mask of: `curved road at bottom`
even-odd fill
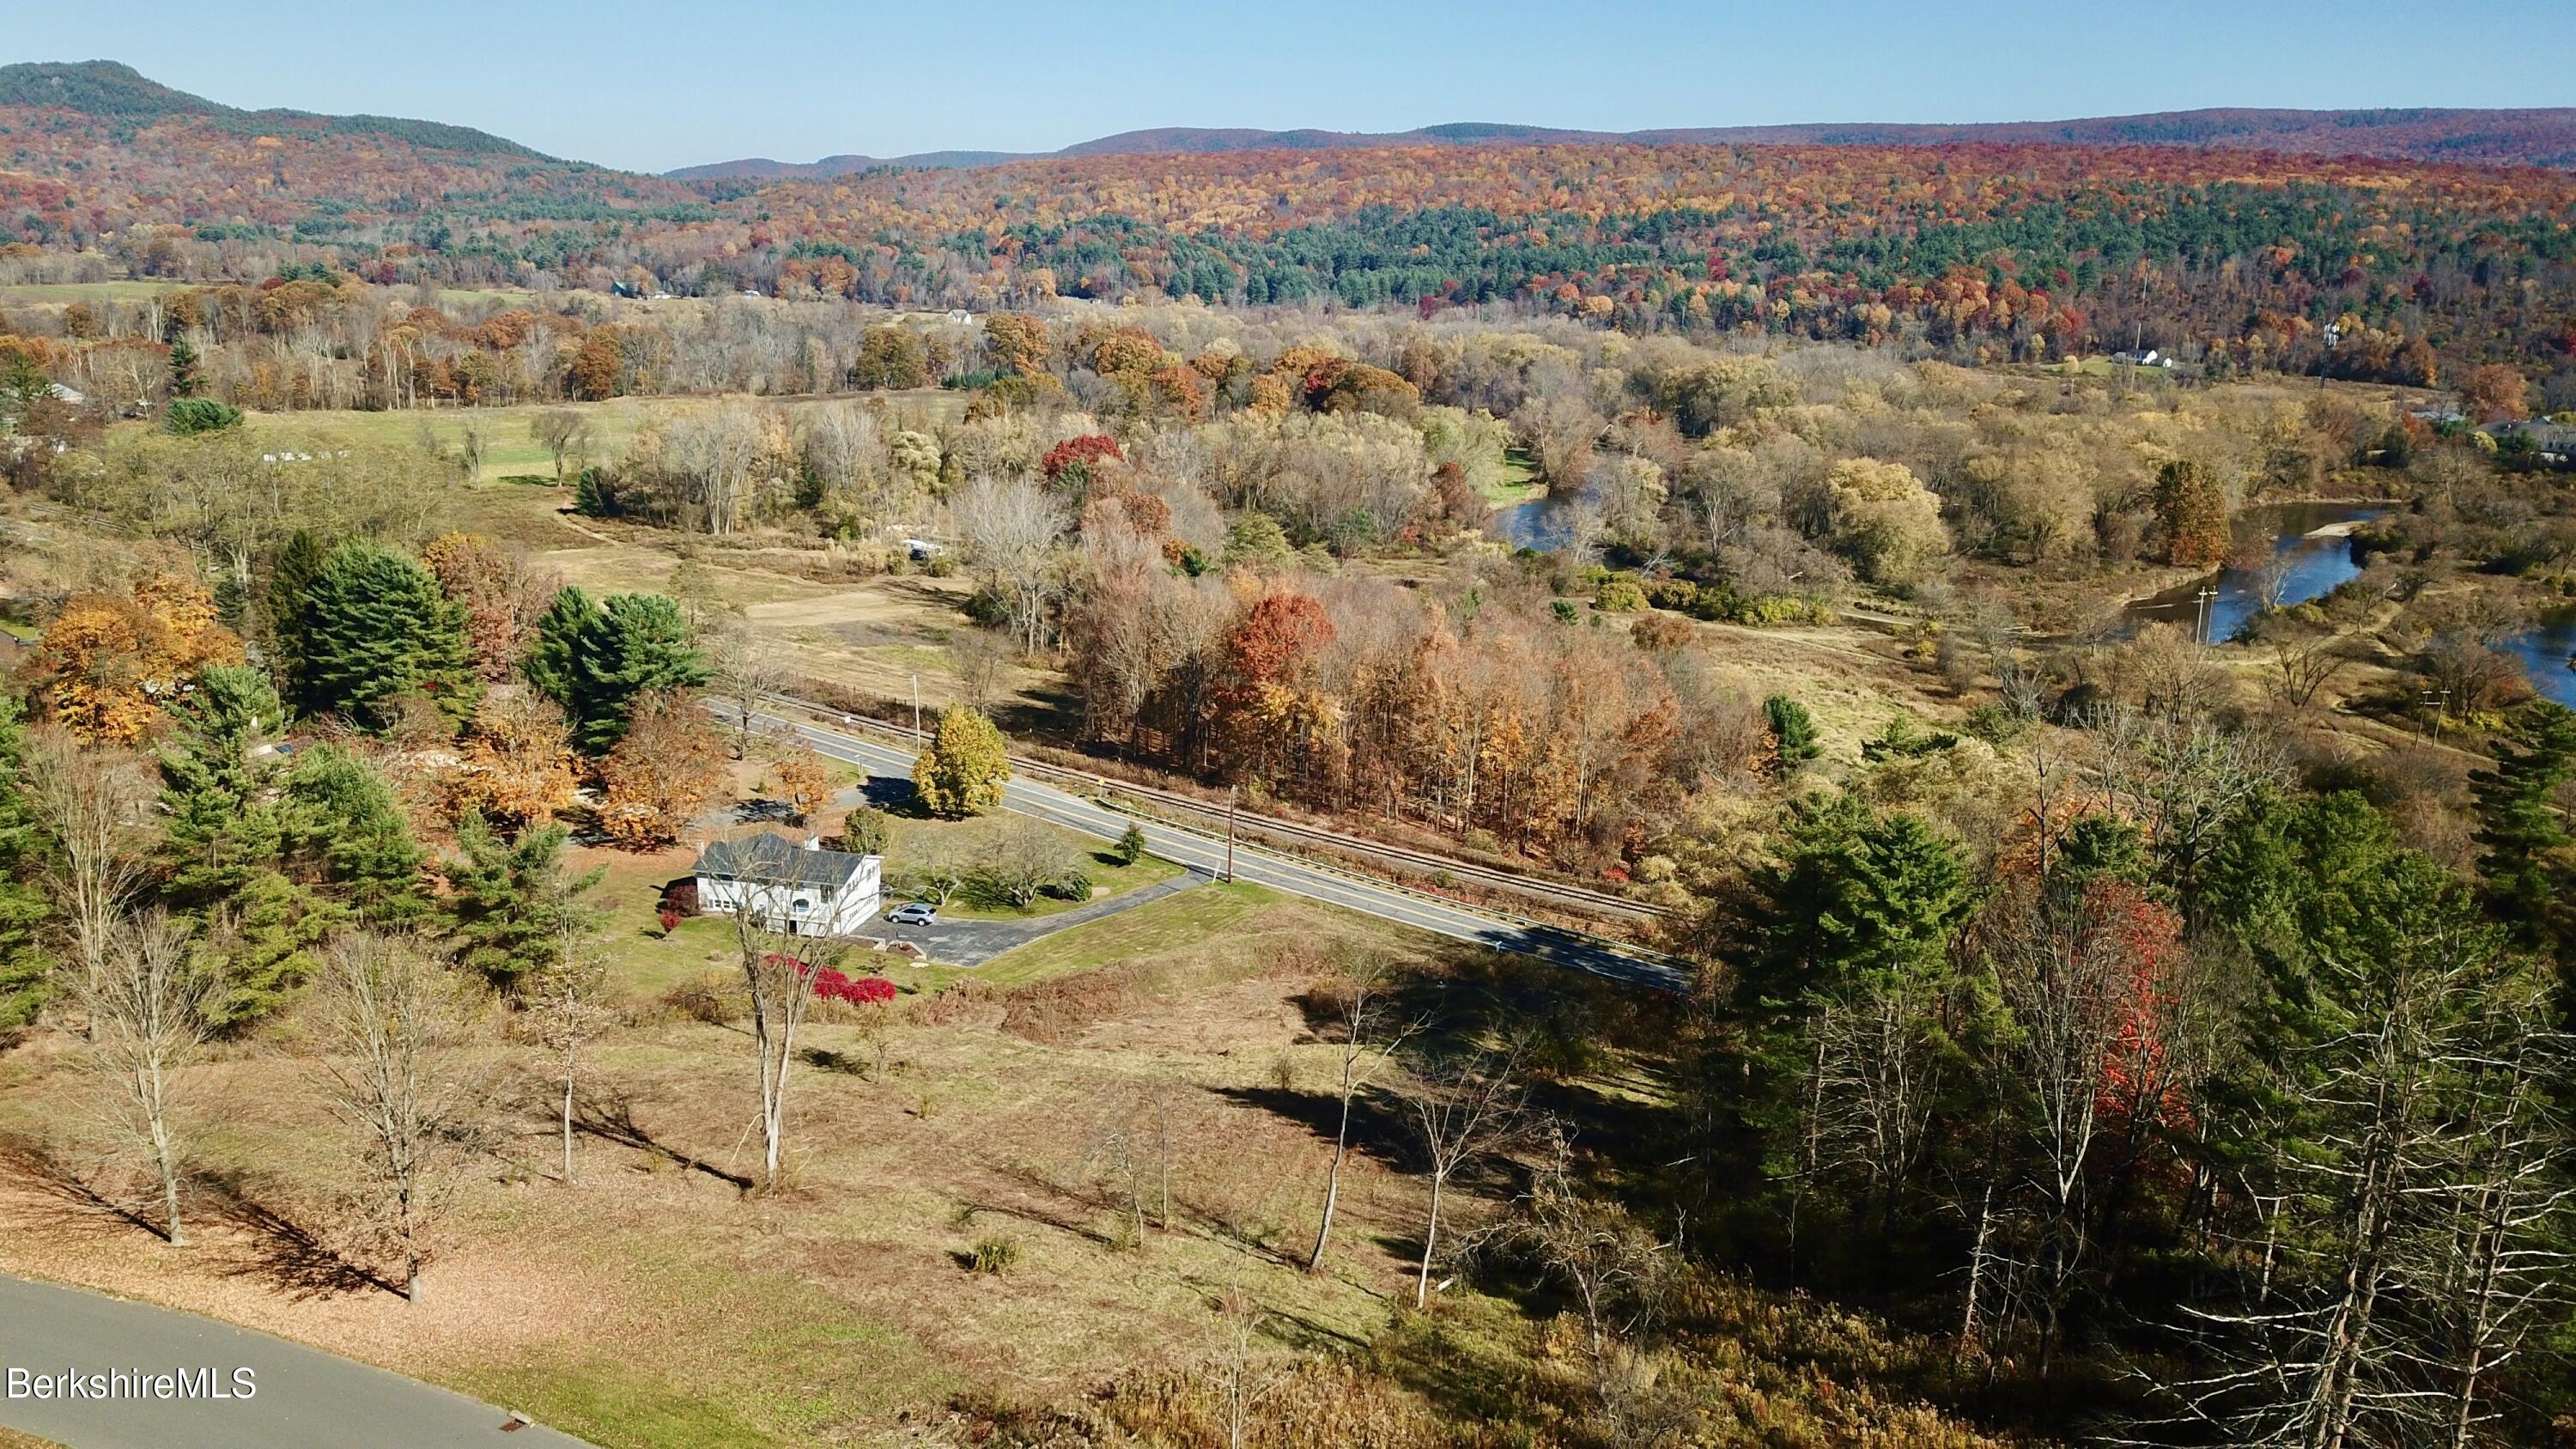
[[[1688,978],[1680,968],[1642,954],[1619,951],[1578,937],[1474,911],[1363,878],[1338,873],[1238,843],[1234,863],[1235,877],[1447,937],[1533,957],[1615,980],[1672,992],[1687,988]],[[1016,777],[1005,786],[1005,808],[1106,840],[1117,840],[1131,824],[1141,827],[1151,853],[1214,877],[1226,867],[1226,847],[1222,840],[1105,808],[1074,793]],[[822,754],[861,766],[872,774],[909,778],[915,756],[900,749],[782,715],[761,713],[760,723],[790,728]]]
[[[510,1431],[508,1412],[391,1372],[193,1314],[0,1274],[0,1426],[46,1438],[72,1449],[295,1449],[439,1449],[490,1443],[496,1449],[587,1449],[583,1441],[531,1423]],[[105,1387],[115,1397],[66,1396],[67,1377],[84,1389]],[[39,1378],[52,1393],[37,1397]]]

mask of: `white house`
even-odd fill
[[[735,914],[749,906],[765,926],[799,935],[827,937],[850,935],[876,915],[881,905],[882,857],[824,849],[814,839],[801,846],[778,833],[766,832],[738,841],[714,841],[704,848],[694,868],[700,909],[712,913]]]

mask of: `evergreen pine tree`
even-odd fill
[[[196,687],[178,707],[182,730],[159,754],[162,811],[168,821],[166,844],[170,860],[169,896],[180,909],[200,908],[232,896],[252,874],[271,868],[283,845],[278,803],[271,795],[275,765],[258,753],[283,724],[284,707],[264,674],[254,666],[217,664],[202,670]]]
[[[447,873],[454,890],[453,912],[461,962],[503,989],[552,967],[560,958],[567,934],[577,934],[589,912],[578,899],[600,882],[604,867],[575,878],[566,874],[563,853],[569,831],[559,823],[529,827],[513,841],[503,841],[478,811],[469,811],[457,828],[463,859],[450,862]]]
[[[305,663],[309,711],[340,713],[377,728],[390,723],[389,703],[398,695],[415,692],[425,696],[447,717],[462,721],[480,693],[462,609],[444,596],[432,574],[412,559],[360,542],[346,542],[332,550],[308,594],[309,630]]]
[[[567,719],[576,720],[576,678],[585,635],[599,611],[584,590],[569,584],[559,590],[536,623],[521,668],[532,687],[564,709]]]
[[[39,946],[40,931],[49,911],[47,897],[35,881],[48,853],[47,841],[22,792],[25,734],[23,706],[15,695],[0,692],[0,1029],[23,1025],[32,1019],[48,995],[49,961]]]
[[[301,707],[307,704],[305,662],[309,649],[311,592],[322,571],[328,552],[311,532],[299,528],[288,539],[271,566],[264,593],[263,606],[274,672],[285,700]]]
[[[575,661],[572,686],[576,739],[585,752],[604,754],[623,736],[634,699],[650,691],[696,687],[708,681],[708,669],[695,647],[686,617],[675,600],[659,594],[627,594],[608,597],[604,609],[586,622]]]
[[[2550,701],[2537,701],[2518,711],[2499,750],[2495,768],[2472,775],[2478,815],[2479,869],[2486,879],[2488,908],[2522,947],[2564,953],[2572,942],[2568,907],[2562,900],[2571,862],[2565,854],[2572,838],[2553,798],[2576,768],[2576,711]]]
[[[354,919],[350,910],[293,881],[271,865],[248,871],[237,888],[209,909],[200,951],[221,981],[209,1013],[218,1023],[233,1025],[255,1019],[277,1009],[312,970],[315,951],[334,929]]]
[[[1802,704],[1785,695],[1772,695],[1764,701],[1764,711],[1775,741],[1775,766],[1781,775],[1792,773],[1802,764],[1815,758],[1821,751],[1812,717]]]
[[[389,786],[371,767],[343,748],[325,744],[300,755],[285,777],[287,859],[309,880],[321,886],[371,928],[384,929],[415,923],[429,910],[420,879],[424,856]]]
[[[203,390],[199,353],[183,335],[171,340],[168,361],[170,393],[175,398],[184,399],[196,397]]]

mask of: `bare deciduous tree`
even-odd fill
[[[1519,1123],[1525,1094],[1518,1080],[1519,1050],[1479,1051],[1430,1064],[1407,1090],[1406,1099],[1425,1150],[1430,1193],[1422,1254],[1417,1275],[1416,1308],[1427,1306],[1431,1275],[1440,1245],[1440,1230],[1447,1191],[1460,1172],[1500,1145]]]
[[[362,1199],[368,1219],[359,1227],[399,1261],[407,1299],[422,1302],[424,1270],[436,1256],[441,1220],[453,1190],[479,1094],[460,1057],[482,1010],[464,979],[406,940],[352,932],[325,951],[317,983],[323,1092],[333,1109],[360,1130],[368,1179]]]
[[[1064,569],[1061,542],[1073,519],[1063,500],[1037,483],[1024,479],[985,477],[970,482],[950,500],[950,516],[970,561],[1005,599],[1015,632],[1021,637],[1026,653],[1034,654],[1042,642],[1048,603],[1061,585]]]
[[[531,435],[551,456],[556,486],[562,486],[568,461],[584,456],[591,440],[591,431],[585,415],[569,409],[556,409],[537,413],[531,424]]]
[[[182,1104],[184,1070],[199,1056],[209,1036],[209,981],[191,969],[186,932],[159,912],[119,925],[113,931],[99,972],[74,986],[74,998],[87,1015],[91,1032],[81,1060],[99,1087],[102,1112],[121,1136],[148,1156],[160,1183],[166,1239],[174,1246],[185,1245],[182,1198],[188,1119]]]
[[[733,727],[734,759],[744,759],[758,724],[758,716],[787,679],[786,660],[774,640],[740,617],[724,617],[706,632],[705,649],[715,691],[726,703]]]
[[[1582,1316],[1596,1399],[1618,1443],[1651,1444],[1668,1438],[1672,1423],[1652,1393],[1652,1377],[1640,1360],[1635,1343],[1660,1317],[1676,1270],[1673,1255],[1623,1213],[1584,1196],[1573,1177],[1571,1144],[1559,1133],[1550,1132],[1549,1149],[1526,1202],[1527,1219],[1519,1231],[1542,1266],[1565,1286]]]
[[[736,944],[749,998],[760,1095],[758,1125],[763,1141],[763,1187],[774,1189],[781,1183],[788,1071],[795,1058],[795,1041],[813,999],[812,973],[831,963],[806,957],[824,943],[787,932],[792,891],[786,886],[744,882],[744,898],[735,912]]]
[[[604,964],[580,950],[582,940],[596,925],[597,913],[579,910],[566,901],[555,916],[560,928],[560,946],[554,962],[526,988],[526,1004],[530,1035],[560,1058],[562,1180],[568,1187],[574,1180],[574,1110],[580,1050],[616,1023],[617,1011],[607,998],[607,981]]]
[[[143,820],[148,795],[133,758],[111,750],[84,748],[65,732],[47,729],[32,739],[26,767],[28,799],[53,848],[47,879],[86,982],[95,982],[103,972],[110,943],[128,904],[142,890],[146,872]]]
[[[1381,955],[1365,952],[1348,957],[1340,966],[1333,984],[1340,1031],[1336,1047],[1338,1067],[1337,1129],[1317,1234],[1305,1265],[1310,1273],[1321,1271],[1339,1203],[1342,1173],[1350,1149],[1353,1103],[1415,1032],[1415,1024],[1388,1029],[1387,1014],[1392,963]]]

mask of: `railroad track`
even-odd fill
[[[1232,812],[1237,828],[1378,860],[1407,870],[1508,891],[1582,912],[1650,922],[1673,914],[1670,909],[1579,886],[1542,880],[1458,859],[1237,809]],[[1008,757],[1013,771],[1103,794],[1120,793],[1215,822],[1228,818],[1228,807],[1174,791],[1119,780],[1014,754]],[[770,704],[788,706],[829,722],[870,729],[918,748],[921,738],[907,728],[788,695],[771,694]]]

